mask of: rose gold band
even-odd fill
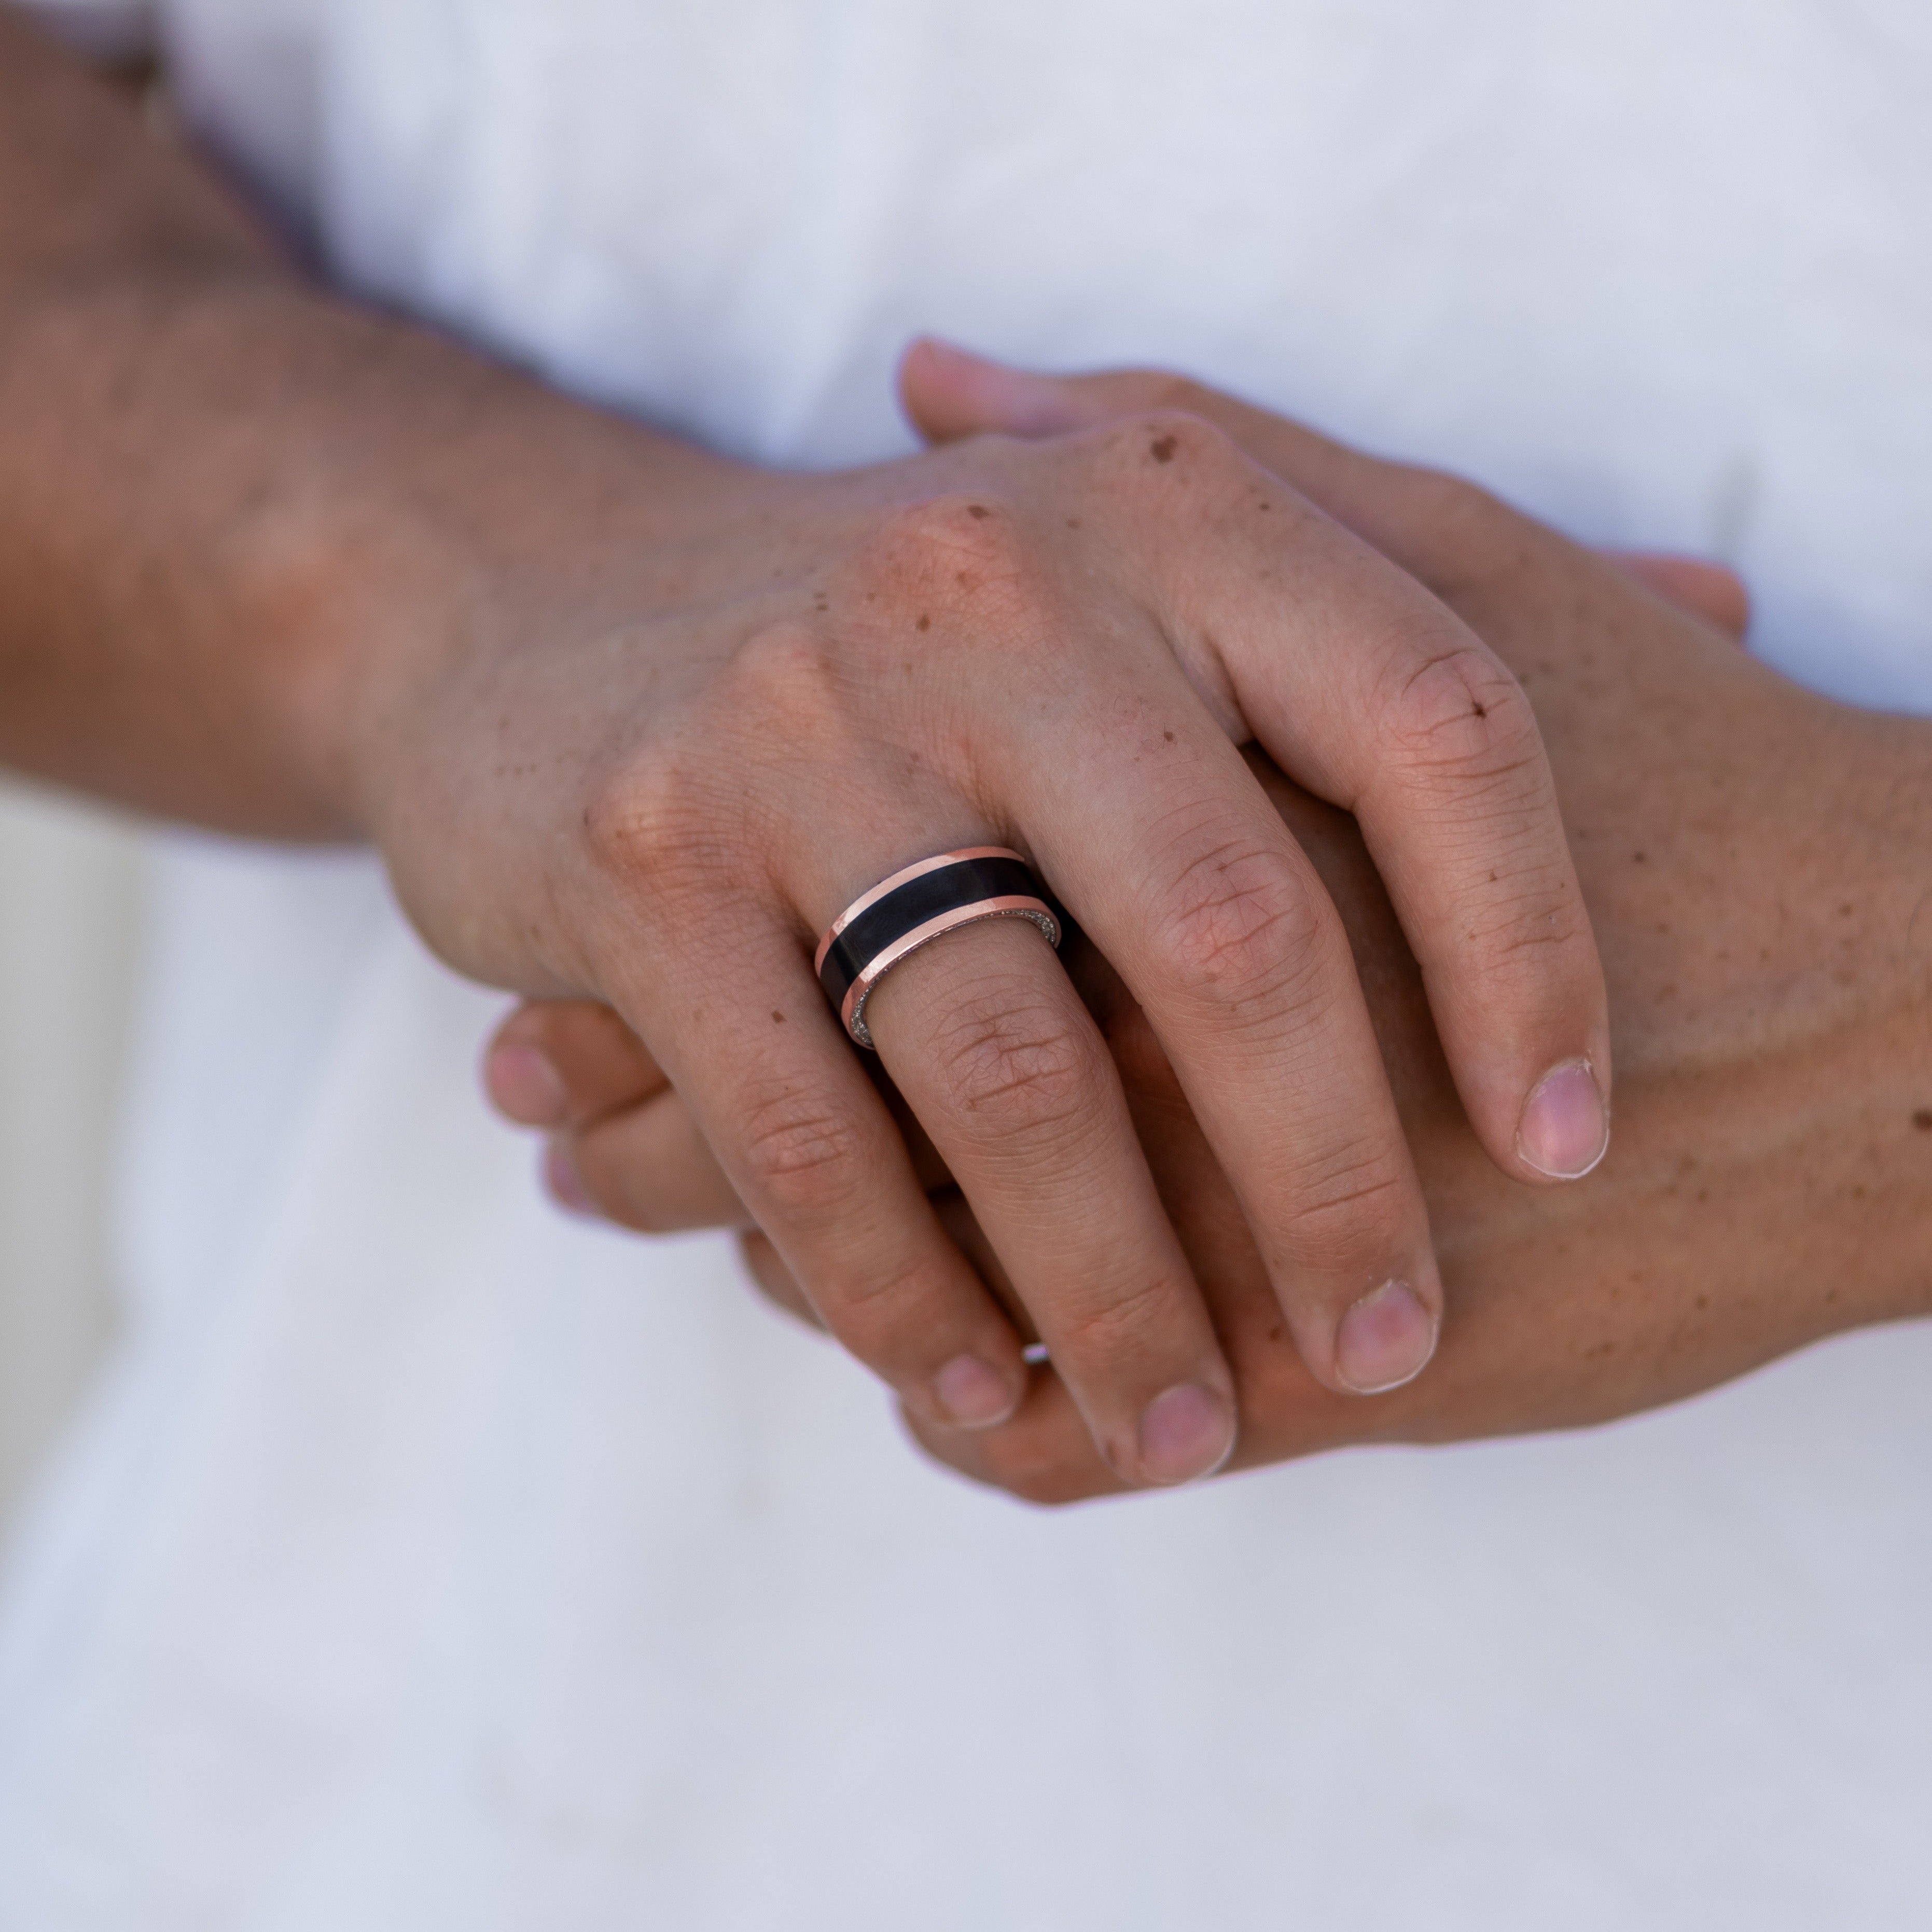
[[[904,934],[866,963],[844,995],[840,1016],[850,1035],[862,1046],[872,1049],[874,1044],[862,1014],[870,994],[889,971],[915,951],[947,932],[970,924],[998,917],[1016,916],[1028,920],[1040,930],[1051,946],[1059,946],[1060,928],[1051,908],[1036,897],[1013,896],[985,899],[943,913]],[[948,855],[949,859],[964,856],[1013,856],[995,848],[971,854]]]
[[[822,970],[826,955],[832,943],[851,922],[889,892],[912,880],[943,867],[964,860],[989,858],[1010,859],[1024,864],[1023,855],[1005,848],[981,847],[949,851],[914,863],[882,880],[848,905],[824,934],[816,949],[813,964],[814,974]]]

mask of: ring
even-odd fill
[[[864,1048],[877,1050],[862,1015],[868,998],[885,975],[916,950],[964,925],[1000,916],[1022,916],[1035,924],[1057,950],[1061,944],[1064,918],[1022,855],[1006,848],[984,846],[944,853],[897,871],[854,901],[835,921],[820,941],[813,963],[822,986],[852,1039]]]

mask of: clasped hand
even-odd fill
[[[955,383],[940,428],[1060,428],[1142,409],[1156,396],[1200,415],[1432,588],[1491,644],[1534,694],[1614,997],[1622,1076],[1618,1151],[1585,1187],[1527,1189],[1489,1158],[1444,1058],[1434,1002],[1357,824],[1250,752],[1257,781],[1316,869],[1346,929],[1443,1257],[1450,1304],[1442,1356],[1427,1375],[1371,1402],[1339,1396],[1296,1348],[1247,1215],[1144,1009],[1097,950],[1069,962],[1122,1076],[1130,1118],[1235,1377],[1242,1428],[1237,1467],[1366,1439],[1432,1441],[1602,1420],[1692,1392],[1844,1327],[1926,1312],[1923,1240],[1932,1127],[1922,1070],[1932,1060],[1923,939],[1932,754],[1924,722],[1846,710],[1791,686],[1736,650],[1746,616],[1742,588],[1727,572],[1676,559],[1604,560],[1462,485],[1364,458],[1276,418],[1157,376],[1046,382],[978,367]],[[645,1230],[740,1224],[754,1275],[775,1300],[818,1321],[816,1298],[749,1216],[691,1112],[629,1028],[602,1006],[557,1001],[521,1008],[502,1029],[488,1063],[492,1093],[511,1117],[551,1129],[556,1183],[566,1198]],[[999,1426],[967,1431],[908,1405],[908,1423],[928,1450],[965,1472],[1034,1500],[1066,1500],[1120,1487],[1054,1363],[1036,1367],[1024,1404]],[[904,1104],[901,1122],[937,1212],[1022,1324],[1028,1305]]]
[[[1586,1172],[1606,1142],[1610,1048],[1602,978],[1535,718],[1514,676],[1450,608],[1200,410],[1147,397],[993,436],[951,434],[987,365],[926,346],[908,362],[908,400],[939,446],[921,458],[829,478],[707,469],[693,488],[688,536],[526,622],[513,582],[494,628],[412,694],[422,752],[406,796],[369,809],[406,904],[448,957],[498,982],[595,994],[632,1026],[820,1319],[932,1427],[1000,1426],[1031,1386],[1023,1348],[1036,1335],[1103,1462],[1126,1483],[1182,1480],[1220,1464],[1235,1442],[1235,1376],[1145,1156],[1113,1054],[1072,980],[1032,928],[1000,920],[949,935],[885,979],[867,1010],[884,1073],[962,1193],[996,1268],[975,1270],[943,1228],[892,1115],[811,976],[810,945],[832,914],[879,878],[937,850],[996,843],[1027,852],[1142,1015],[1233,1195],[1288,1338],[1318,1384],[1358,1396],[1408,1380],[1433,1349],[1443,1300],[1426,1207],[1341,920],[1316,868],[1240,752],[1247,742],[1358,824],[1414,958],[1464,1112],[1500,1171],[1529,1184]],[[422,808],[470,799],[513,883],[494,918]]]

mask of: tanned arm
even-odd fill
[[[22,17],[0,6],[0,763],[141,808],[245,833],[332,839],[367,832],[351,740],[380,726],[398,670],[448,646],[481,554],[507,558],[545,539],[526,491],[512,505],[491,481],[549,464],[583,539],[586,505],[620,502],[627,536],[650,512],[652,460],[674,497],[708,459],[632,424],[620,425],[417,326],[334,298],[292,267],[268,233],[194,155],[154,128],[128,92],[93,76]]]

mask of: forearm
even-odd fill
[[[291,267],[192,157],[152,134],[134,107],[0,10],[0,762],[143,808],[244,832],[289,836],[353,837],[367,826],[365,757],[401,686],[464,640],[512,582],[537,572],[548,542],[567,520],[578,577],[606,522],[610,552],[635,556],[658,526],[692,514],[692,480],[721,466],[679,445],[580,406],[426,330],[332,299]]]
[[[1852,712],[1791,692],[1739,663],[1736,688],[1708,702],[1688,666],[1676,682],[1676,707],[1641,698],[1626,756],[1600,761],[1609,782],[1582,784],[1575,831],[1618,1024],[1619,1101],[1614,1154],[1587,1190],[1516,1213],[1466,1159],[1445,1163],[1439,1214],[1448,1270],[1461,1267],[1472,1327],[1497,1324],[1472,1372],[1496,1377],[1488,1402],[1500,1426],[1606,1418],[1687,1394],[1845,1328],[1932,1313],[1932,724]],[[1537,1292],[1558,1296],[1535,1375],[1522,1376],[1510,1324]],[[1604,706],[1585,704],[1556,729],[1604,735]],[[1564,1406],[1565,1372],[1585,1399]]]
[[[1689,890],[1661,921],[1697,938],[1720,968],[1751,962],[1724,989],[1728,1019],[1717,1004],[1679,1023],[1707,1052],[1686,1051],[1669,1087],[1680,1112],[1676,1139],[1714,1170],[1712,1196],[1732,1200],[1736,1220],[1694,1232],[1706,1183],[1688,1174],[1659,1210],[1682,1215],[1684,1239],[1715,1265],[1727,1244],[1758,1256],[1754,1276],[1820,1336],[1846,1326],[1932,1313],[1932,722],[1816,706],[1808,739],[1794,738],[1778,778],[1796,805],[1787,867],[1758,884],[1752,919],[1713,916],[1743,896]],[[1652,1005],[1660,1007],[1667,980],[1642,988]],[[1730,852],[1713,852],[1710,870],[1739,862]],[[1749,1028],[1757,1051],[1742,1050],[1736,1035]],[[1748,1322],[1756,1304],[1747,1296],[1739,1313]]]

